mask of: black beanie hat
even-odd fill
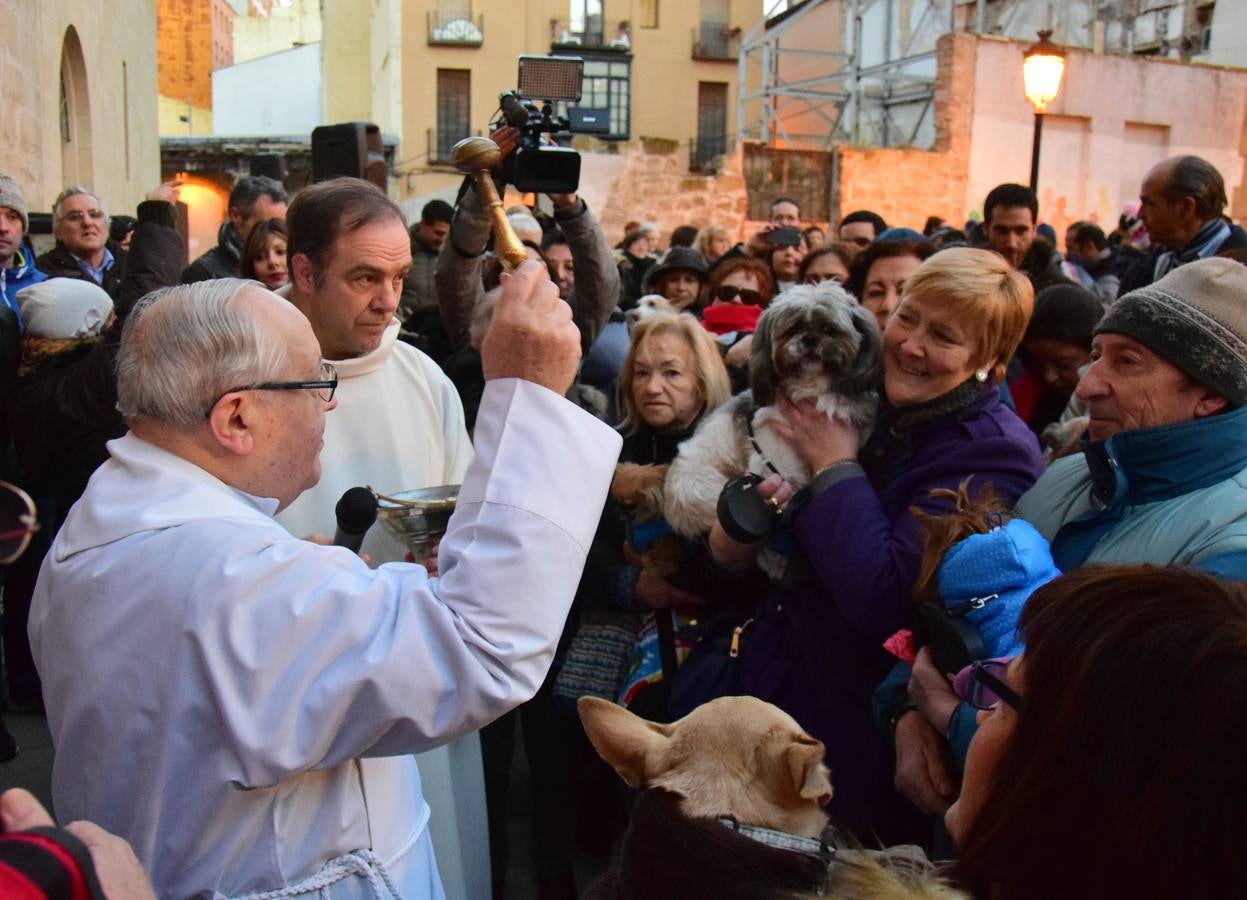
[[[1090,350],[1095,329],[1104,314],[1104,306],[1096,295],[1080,286],[1072,284],[1056,284],[1043,289],[1036,294],[1034,308],[1023,341],[1047,339],[1076,345],[1083,349]]]

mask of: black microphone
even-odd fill
[[[516,93],[508,91],[499,95],[499,105],[507,124],[513,127],[521,128],[529,121],[529,112],[524,102]]]
[[[359,553],[366,533],[376,520],[377,514],[377,500],[372,491],[365,487],[353,487],[346,491],[335,506],[337,526],[332,545],[344,547],[357,554]]]

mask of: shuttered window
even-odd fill
[[[452,69],[437,69],[437,122],[434,154],[434,161],[449,161],[450,151],[454,144],[471,133],[470,120],[470,70]]]

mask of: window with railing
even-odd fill
[[[602,0],[569,0],[569,18],[555,23],[563,27],[551,38],[554,43],[592,47],[602,47],[606,39]]]
[[[429,138],[429,154],[431,162],[449,162],[452,148],[460,140],[470,134],[470,70],[438,68],[437,73],[437,116],[436,133]]]
[[[704,22],[693,32],[692,53],[693,59],[708,60],[736,61],[738,54],[741,30],[722,23]]]
[[[736,58],[741,30],[730,27],[730,0],[700,0],[699,27],[694,31],[692,56],[696,59],[711,60],[723,60]]]
[[[427,13],[427,25],[428,43],[432,45],[481,46],[483,42],[484,21],[483,13],[473,17],[467,4],[453,4],[441,5]]]
[[[690,170],[697,172],[713,172],[716,159],[727,153],[727,131],[728,87],[727,83],[711,82],[699,82],[698,99],[697,134],[690,160]]]

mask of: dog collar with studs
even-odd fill
[[[819,859],[829,866],[834,856],[834,852],[823,840],[805,837],[763,827],[739,823],[732,817],[720,817],[717,821],[743,836],[748,837],[772,848],[805,854]]]

